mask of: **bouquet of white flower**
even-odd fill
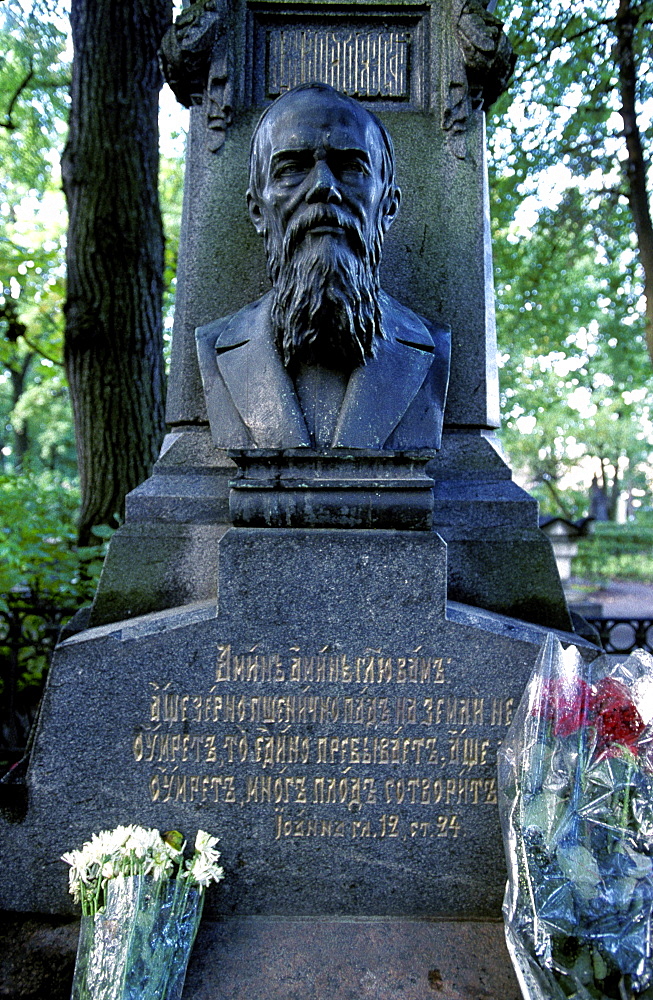
[[[71,895],[81,904],[83,914],[71,1000],[180,1000],[188,962],[201,917],[205,886],[222,880],[224,873],[218,862],[217,839],[202,831],[197,834],[193,857],[185,859],[183,837],[176,830],[161,835],[157,830],[128,826],[97,834],[79,850],[64,854],[62,859],[70,865],[69,882]]]

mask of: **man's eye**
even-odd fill
[[[305,162],[298,160],[291,160],[278,165],[275,171],[275,176],[279,177],[283,177],[306,173],[309,167]]]
[[[342,174],[343,173],[366,174],[368,172],[366,164],[361,160],[357,158],[349,158],[341,161],[339,168]]]

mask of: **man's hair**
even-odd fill
[[[390,135],[379,118],[354,99],[327,84],[314,82],[302,84],[282,94],[261,115],[253,134],[250,147],[249,170],[249,191],[255,202],[258,202],[264,183],[262,138],[265,125],[270,114],[289,98],[304,91],[317,91],[335,96],[338,100],[353,107],[357,113],[363,112],[376,127],[381,140],[380,146],[382,155],[381,170],[381,178],[384,186],[383,197],[389,195],[395,187],[395,156],[393,143]]]

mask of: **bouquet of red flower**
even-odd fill
[[[499,752],[500,809],[509,874],[504,905],[506,939],[525,1000],[636,1000],[653,1000],[653,724],[653,656],[637,651],[621,664],[604,655],[587,664],[574,646],[564,650],[554,636],[548,635],[509,731]]]

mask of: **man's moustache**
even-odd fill
[[[287,228],[284,238],[284,249],[286,260],[293,255],[297,247],[311,230],[325,226],[333,227],[341,231],[354,252],[361,255],[365,254],[366,246],[362,229],[352,217],[335,206],[315,205],[305,209],[299,217],[292,220]]]

